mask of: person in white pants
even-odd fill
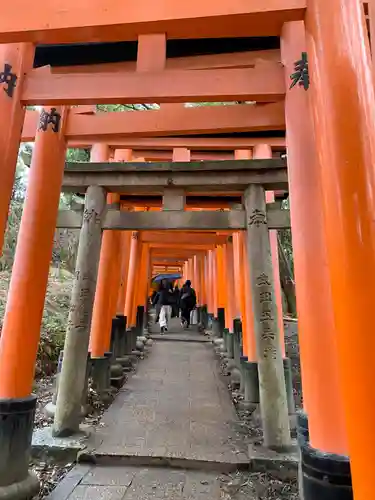
[[[159,322],[161,330],[161,334],[162,334],[166,331],[168,331],[168,327],[170,319],[171,319],[172,309],[171,305],[162,305],[159,318]]]
[[[160,284],[158,292],[154,298],[153,304],[157,309],[160,308],[159,319],[159,323],[161,330],[161,334],[168,330],[168,326],[172,311],[171,303],[173,302],[173,290],[171,290],[170,284],[166,283],[163,280]]]

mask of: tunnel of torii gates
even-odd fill
[[[63,13],[57,1],[34,0],[31,10],[25,0],[2,3],[0,21],[0,232],[3,237],[20,141],[35,141],[0,343],[0,498],[30,498],[37,489],[37,480],[27,471],[35,403],[31,391],[55,227],[81,227],[79,247],[53,431],[59,437],[77,430],[89,351],[104,394],[106,379],[114,314],[121,314],[115,332],[127,325],[126,343],[140,327],[152,272],[167,262],[179,266],[197,289],[202,323],[208,319],[228,344],[242,337],[240,367],[245,386],[245,403],[251,403],[257,373],[264,445],[278,452],[292,448],[289,419],[291,408],[284,376],[285,361],[275,231],[289,226],[289,212],[280,208],[279,199],[288,193],[293,240],[304,407],[298,419],[301,457],[301,492],[306,500],[319,498],[367,500],[373,498],[373,456],[375,433],[373,424],[375,344],[370,315],[375,294],[374,195],[375,131],[373,71],[368,33],[372,34],[373,0],[363,5],[359,0],[226,0],[181,2],[146,0],[125,3],[94,0],[86,10],[77,1],[65,0]],[[125,113],[93,113],[93,104],[160,103],[159,110]],[[61,190],[85,195],[84,211],[57,212]],[[91,148],[91,163],[65,164],[66,146]],[[233,102],[230,106],[191,108],[182,105],[195,102]],[[37,112],[25,109],[30,105],[41,106]],[[285,146],[288,159],[279,157]]]

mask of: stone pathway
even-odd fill
[[[247,446],[239,430],[237,417],[226,386],[220,378],[217,362],[211,345],[206,342],[175,341],[163,339],[154,341],[149,357],[140,363],[137,371],[120,392],[111,407],[105,412],[100,425],[88,443],[88,451],[80,456],[80,461],[90,461],[97,466],[77,465],[49,498],[58,499],[137,499],[157,498],[198,500],[204,497],[209,500],[223,499],[217,474],[248,468]],[[182,331],[176,319],[171,322],[170,334],[196,337],[200,335],[193,327],[191,331]]]

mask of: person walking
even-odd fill
[[[160,284],[159,289],[154,299],[153,305],[154,305],[157,313],[157,317],[159,322],[161,334],[164,334],[168,329],[169,321],[171,317],[171,311],[172,309],[171,304],[173,300],[173,293],[169,285],[163,281]]]
[[[172,314],[172,318],[176,317],[178,318],[179,317],[179,313],[180,305],[179,306],[180,298],[180,291],[178,287],[178,285],[176,285],[173,291],[173,295]]]
[[[189,328],[190,322],[191,311],[195,308],[197,300],[196,299],[196,294],[195,290],[191,286],[191,281],[187,280],[183,286],[180,293],[181,322],[181,323],[184,328]]]

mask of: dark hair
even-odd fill
[[[191,286],[191,281],[190,280],[186,280],[185,286],[186,285],[187,286]]]

